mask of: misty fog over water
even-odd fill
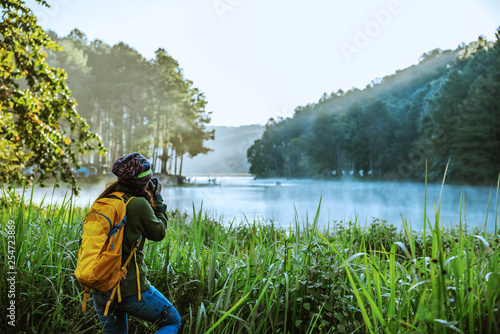
[[[198,211],[203,206],[203,210],[209,216],[229,222],[233,220],[237,222],[258,219],[274,220],[277,225],[286,227],[294,223],[296,214],[302,224],[308,218],[312,223],[321,198],[322,202],[319,219],[320,226],[325,226],[330,223],[357,219],[361,225],[372,222],[374,218],[385,220],[397,226],[401,226],[401,215],[408,219],[414,230],[422,229],[425,187],[420,183],[405,183],[298,180],[273,179],[255,180],[251,177],[216,177],[216,185],[207,186],[208,177],[193,177],[190,181],[199,183],[199,186],[173,187],[164,185],[162,193],[169,210],[177,208],[181,212],[192,213],[193,207]],[[460,207],[460,195],[462,191],[465,195],[465,219],[462,212],[462,222],[466,221],[469,226],[483,228],[485,223],[489,197],[491,189],[490,207],[486,229],[493,231],[495,222],[496,188],[445,185],[441,207],[441,222],[449,226],[453,223],[459,223]],[[104,188],[104,182],[100,184],[81,184],[82,192],[76,201],[76,205],[85,206],[91,204]],[[434,224],[434,203],[438,203],[442,185],[430,184],[427,190],[427,213]],[[54,190],[47,188],[36,188],[34,197],[34,201],[39,203],[46,193],[46,202],[50,200]],[[65,189],[56,189],[53,195],[55,201],[62,202],[65,193]]]

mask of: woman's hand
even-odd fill
[[[153,177],[150,181],[148,185],[148,187],[151,193],[155,196],[161,194],[162,187],[161,184],[160,180],[156,177]]]

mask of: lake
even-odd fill
[[[170,209],[176,208],[183,212],[192,213],[193,205],[197,211],[203,206],[203,210],[210,216],[229,222],[234,221],[239,222],[252,221],[256,219],[274,220],[277,225],[287,227],[298,218],[301,223],[307,220],[312,223],[321,199],[320,225],[325,226],[330,223],[357,219],[363,225],[370,222],[375,218],[387,221],[397,226],[401,226],[402,216],[408,219],[414,230],[422,229],[425,188],[423,184],[415,183],[297,180],[274,179],[256,180],[249,176],[227,177],[216,177],[216,185],[207,186],[209,177],[192,177],[191,182],[200,184],[181,187],[163,186],[164,201]],[[441,220],[447,227],[460,221],[460,195],[465,194],[465,218],[462,210],[462,221],[471,226],[483,228],[487,219],[487,231],[494,231],[495,222],[496,188],[445,185],[441,205]],[[89,205],[104,188],[104,183],[92,185],[84,182],[81,194],[75,203],[82,206]],[[442,185],[430,184],[427,190],[427,212],[434,223],[434,203],[438,203]],[[45,194],[60,202],[65,194],[65,189],[58,189],[52,194],[52,189],[42,189],[36,188],[34,200],[39,203]],[[490,209],[487,217],[488,200],[491,191]]]

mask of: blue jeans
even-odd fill
[[[115,299],[111,304],[109,310],[108,315],[104,316],[105,307],[110,295],[108,293],[98,294],[93,294],[94,305],[105,332],[107,334],[128,334],[128,326],[127,313],[138,318],[151,322],[160,327],[156,333],[167,334],[173,334],[177,333],[181,325],[181,320],[178,312],[168,299],[164,296],[152,286],[149,290],[141,294],[141,301],[138,301],[137,295],[122,298],[122,302],[118,303]]]

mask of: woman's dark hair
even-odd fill
[[[149,190],[147,186],[142,187],[126,185],[128,190],[127,193],[133,196],[140,197],[144,197],[149,203],[153,210],[156,210],[152,193]],[[117,186],[125,184],[119,181],[115,181],[106,185],[106,189],[100,194],[96,200],[109,196],[112,192],[116,191]]]

